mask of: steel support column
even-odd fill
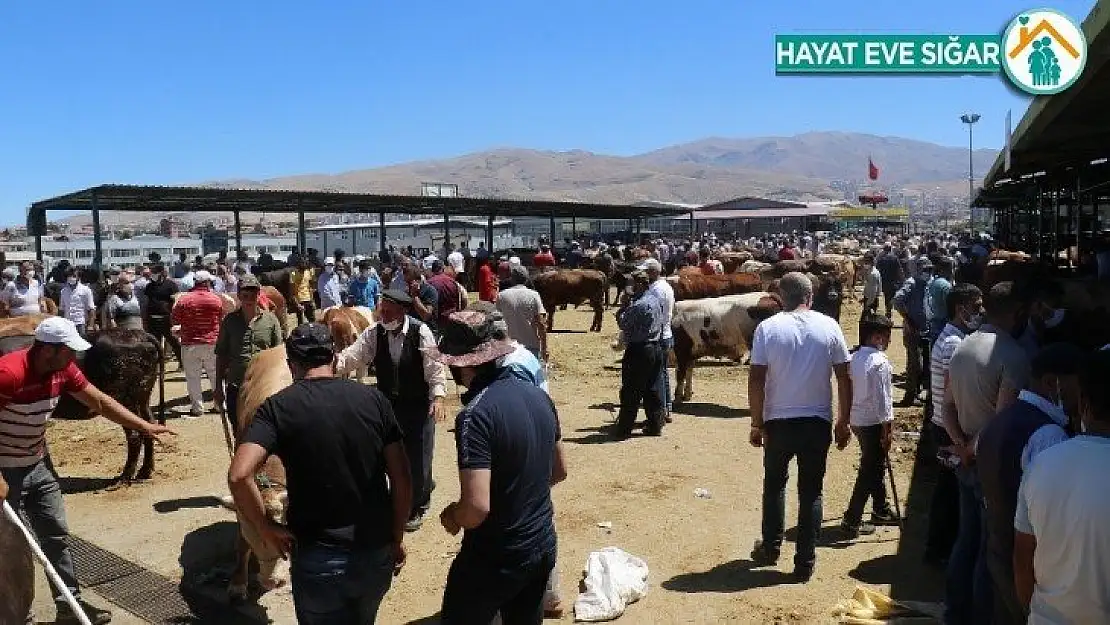
[[[386,239],[385,212],[380,210],[378,214],[379,220],[379,239],[380,243],[379,248],[379,252],[385,252],[387,248]]]
[[[494,215],[492,214],[488,216],[485,237],[487,251],[492,257],[493,250]]]
[[[93,191],[90,198],[90,205],[93,223],[94,249],[93,265],[98,274],[103,270],[103,260],[102,237],[97,194]]]
[[[305,214],[303,210],[298,210],[298,227],[297,242],[299,253],[303,256],[307,254],[307,239]]]
[[[443,249],[446,250],[446,246],[450,241],[451,237],[450,233],[450,229],[449,214],[445,212],[443,216],[444,220],[444,244]]]
[[[234,225],[234,234],[237,254],[242,251],[241,220],[239,210],[233,211]]]
[[[549,238],[549,245],[554,246],[556,234],[556,221],[554,213],[551,213],[549,220],[550,229]]]

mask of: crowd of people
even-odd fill
[[[432,506],[435,425],[443,420],[448,377],[467,390],[454,427],[461,496],[439,513],[444,530],[465,535],[444,589],[442,623],[533,623],[562,611],[555,572],[557,545],[549,489],[566,477],[557,412],[549,396],[546,368],[550,356],[543,300],[532,287],[532,271],[634,260],[617,315],[624,348],[616,438],[630,437],[641,406],[647,414],[644,433],[657,436],[672,419],[673,396],[667,362],[676,297],[667,276],[691,265],[708,274],[722,273],[721,253],[744,251],[767,260],[802,260],[830,251],[860,252],[863,312],[854,349],[835,320],[813,309],[813,284],[804,273],[786,273],[777,284],[784,310],[759,323],[751,345],[749,442],[764,454],[761,536],[751,554],[758,567],[776,564],[782,547],[789,462],[797,459],[799,511],[794,577],[804,583],[814,574],[828,448],[859,440],[861,463],[840,529],[851,539],[900,522],[884,487],[896,405],[924,407],[923,444],[939,463],[924,560],[947,571],[946,623],[1110,623],[1102,553],[1110,544],[1103,516],[1110,499],[1092,480],[1110,464],[1110,398],[1101,381],[1110,370],[1110,351],[1091,353],[1074,344],[1061,289],[1055,282],[1002,282],[979,289],[992,244],[986,236],[960,240],[944,233],[910,238],[872,232],[834,238],[811,233],[733,239],[642,240],[638,246],[594,240],[567,241],[558,256],[544,240],[525,267],[519,256],[450,246],[432,253],[388,249],[376,259],[295,255],[289,259],[291,304],[300,324],[286,337],[263,303],[261,285],[246,257],[122,268],[108,279],[114,295],[101,307],[81,272],[64,266],[45,276],[32,264],[4,276],[0,304],[11,316],[41,312],[48,284],[61,284],[60,316],[42,324],[35,348],[0,358],[0,394],[9,413],[34,376],[51,376],[49,402],[69,391],[96,405],[103,415],[152,435],[166,433],[95,396],[71,362],[96,327],[142,328],[165,340],[185,371],[192,418],[205,414],[200,382],[207,375],[215,401],[235,420],[240,384],[255,355],[283,344],[296,382],[267,400],[242,433],[228,479],[238,510],[291,558],[294,601],[300,623],[370,622],[406,557],[405,534],[420,530]],[[22,447],[3,436],[42,435],[40,422],[0,426],[0,453],[1,464],[11,500],[39,519],[36,532],[64,539],[49,555],[68,573],[61,505],[45,445]],[[280,457],[288,471],[289,525],[273,524],[262,508],[254,476],[270,454]],[[316,322],[321,309],[347,305],[373,309],[377,322],[340,351],[326,326]],[[897,310],[908,363],[899,376],[885,354],[894,334]],[[373,364],[376,388],[349,381],[345,374]],[[235,297],[236,310],[227,315],[221,294]],[[897,405],[892,394],[899,378],[906,392]],[[106,622],[105,612],[89,607],[97,622]]]

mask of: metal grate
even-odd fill
[[[186,586],[120,557],[76,536],[70,535],[69,544],[75,563],[76,574],[81,584],[131,613],[152,623],[163,624],[201,623],[208,625],[235,625],[267,622],[255,616],[236,609],[218,600],[200,588]]]

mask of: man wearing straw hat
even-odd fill
[[[465,406],[456,418],[455,431],[461,489],[460,499],[444,508],[439,520],[452,536],[464,529],[461,548],[448,574],[441,612],[442,625],[489,623],[498,612],[506,624],[542,623],[547,580],[555,564],[557,546],[550,487],[566,478],[559,423],[554,405],[544,391],[497,364],[497,360],[515,351],[513,343],[502,338],[491,315],[468,309],[451,315],[443,327],[439,345],[427,351],[451,369],[454,380],[468,390],[462,397]]]
[[[144,421],[91,384],[75,363],[75,353],[88,350],[90,345],[79,333],[72,321],[61,317],[49,317],[41,322],[35,330],[35,343],[29,348],[16,351],[0,357],[0,474],[10,489],[6,500],[16,510],[22,508],[46,556],[92,623],[101,625],[110,622],[112,613],[87,604],[80,596],[72,555],[67,544],[68,532],[61,489],[47,447],[45,435],[46,421],[57,404],[62,393],[68,393],[91,410],[126,428],[150,437],[174,432],[164,426]],[[81,622],[58,588],[54,590],[57,613],[56,622],[64,624]]]

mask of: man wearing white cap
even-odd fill
[[[80,336],[75,325],[64,317],[48,317],[37,326],[33,346],[0,357],[0,475],[10,488],[6,500],[18,511],[21,507],[47,557],[93,623],[102,624],[111,621],[111,613],[88,604],[81,599],[71,553],[67,545],[67,528],[62,493],[50,457],[45,436],[46,421],[57,404],[62,393],[68,393],[91,410],[125,427],[149,437],[174,433],[164,426],[144,421],[88,382],[74,361],[76,353],[88,349],[91,345]],[[57,623],[76,623],[80,622],[56,589]]]
[[[650,281],[649,291],[657,297],[663,306],[663,321],[660,343],[664,356],[663,366],[661,367],[662,385],[665,395],[665,418],[669,423],[673,397],[670,387],[670,379],[666,356],[673,347],[674,342],[671,323],[675,307],[675,296],[673,288],[662,276],[662,265],[659,260],[649,258],[638,268],[647,274]]]
[[[182,347],[182,365],[185,371],[187,389],[190,400],[189,417],[201,417],[204,413],[201,374],[206,373],[210,383],[218,378],[215,348],[223,315],[223,303],[219,296],[211,291],[212,276],[207,270],[198,270],[194,276],[195,286],[187,293],[181,296],[174,305],[172,311],[173,322],[180,326],[180,340]]]

